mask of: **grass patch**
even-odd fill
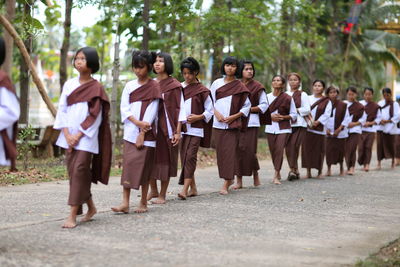
[[[358,261],[355,265],[357,267],[399,267],[400,265],[400,239],[397,239],[386,246],[380,249],[377,253],[373,254],[367,258],[368,259]]]

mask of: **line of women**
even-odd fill
[[[344,175],[344,161],[347,168],[347,174],[353,175],[358,156],[358,163],[363,166],[365,171],[369,171],[374,139],[377,134],[377,155],[379,169],[383,159],[392,159],[392,168],[395,164],[395,157],[399,158],[400,150],[395,145],[400,133],[397,124],[400,120],[399,103],[392,101],[392,91],[388,88],[382,89],[383,99],[378,103],[373,102],[374,90],[366,87],[363,92],[364,101],[358,102],[358,90],[352,86],[346,89],[346,101],[339,100],[339,89],[333,86],[326,87],[323,80],[315,80],[312,85],[312,95],[308,96],[301,88],[301,76],[294,72],[286,76],[276,75],[272,78],[271,92],[267,93],[264,86],[256,80],[254,64],[250,61],[239,61],[234,57],[228,56],[222,63],[220,72],[223,76],[212,83],[209,89],[198,80],[200,65],[194,58],[188,57],[181,62],[180,70],[184,79],[182,83],[173,78],[174,66],[171,56],[164,52],[133,51],[131,67],[137,78],[126,83],[121,96],[121,119],[124,125],[123,143],[122,202],[111,209],[118,213],[128,213],[130,209],[130,195],[132,189],[141,190],[141,199],[134,212],[141,213],[148,211],[148,200],[155,204],[165,204],[170,178],[178,176],[178,163],[180,154],[181,169],[178,182],[183,187],[178,197],[183,200],[198,195],[195,176],[198,148],[215,145],[219,177],[223,180],[220,190],[221,195],[228,195],[230,188],[239,189],[243,187],[243,176],[253,176],[254,186],[260,186],[259,167],[257,152],[259,128],[264,125],[274,169],[273,184],[281,184],[281,170],[285,153],[290,169],[288,181],[300,179],[299,155],[302,151],[302,167],[307,170],[307,179],[312,177],[311,169],[318,169],[317,177],[321,178],[325,157],[328,168],[327,175],[332,175],[331,165],[340,164],[340,174]],[[90,221],[97,211],[91,193],[91,182],[108,184],[111,161],[111,133],[108,119],[110,107],[110,102],[103,87],[92,75],[99,70],[99,59],[96,49],[86,46],[78,50],[73,59],[73,66],[80,74],[64,83],[54,127],[61,132],[56,144],[66,150],[66,160],[70,186],[68,202],[71,214],[63,224],[63,228],[74,228],[77,224],[77,216],[83,213],[82,207],[85,203],[88,208],[82,222]],[[19,110],[8,107],[8,114],[15,114],[13,121],[0,118],[0,140],[4,145],[0,147],[0,165],[15,165],[15,142],[13,129]],[[15,91],[6,75],[0,72],[0,97],[1,108],[17,101]],[[5,50],[0,41],[0,55],[2,60]],[[152,71],[156,77],[152,79]]]

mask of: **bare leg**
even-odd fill
[[[273,183],[277,185],[280,185],[281,184],[280,180],[281,178],[280,171],[276,170],[275,171],[274,177],[273,179]]]
[[[322,177],[322,169],[319,169],[318,172],[318,174],[316,178],[319,179],[323,178]]]
[[[64,223],[63,222],[62,228],[75,228],[77,224],[76,221],[77,214],[79,207],[78,205],[74,205],[70,207],[70,214],[69,216]]]
[[[129,188],[123,188],[123,199],[122,204],[116,207],[111,207],[112,211],[120,213],[118,212],[121,212],[127,214],[129,211],[129,207],[130,195],[131,189]]]
[[[253,173],[254,186],[256,186],[256,187],[261,185],[260,178],[259,180],[259,175],[257,170],[256,169]]]
[[[91,198],[87,201],[88,209],[88,210],[85,216],[81,221],[82,222],[87,222],[91,220],[93,216],[97,213],[97,210],[93,201],[92,197],[89,197]]]
[[[343,162],[341,162],[340,165],[340,176],[344,176],[345,172],[344,171]]]
[[[147,197],[147,200],[152,200],[150,199],[155,198],[159,196],[158,188],[157,187],[157,183],[156,179],[150,179],[150,188],[151,186],[150,192]]]
[[[169,177],[167,180],[168,181],[161,181],[161,189],[157,199],[151,202],[154,204],[165,204],[166,202],[166,196],[169,183],[170,179]]]
[[[186,200],[188,193],[189,186],[191,185],[192,181],[192,179],[190,178],[185,178],[184,181],[184,185],[181,192],[179,194],[178,192],[178,197],[182,200]]]
[[[306,178],[312,178],[311,169],[312,168],[307,168],[307,171]]]
[[[225,180],[223,185],[220,191],[220,194],[223,195],[227,195],[229,190],[229,187],[235,182],[232,180]]]
[[[190,190],[188,196],[189,197],[194,197],[198,195],[197,186],[196,187],[195,177],[193,177],[193,178],[190,185]]]
[[[394,169],[396,165],[395,164],[395,158],[392,158],[392,161],[391,168]]]
[[[147,204],[147,198],[149,186],[149,184],[147,181],[145,184],[141,186],[142,194],[141,193],[141,198],[140,202],[138,206],[134,211],[136,213],[144,213],[148,211]]]
[[[381,161],[378,160],[378,162],[376,170],[381,170]]]
[[[236,181],[236,183],[233,187],[234,190],[241,189],[243,188],[242,180],[242,176],[237,176]]]
[[[354,167],[350,167],[347,172],[348,175],[354,175]]]
[[[331,176],[332,175],[331,172],[331,165],[327,165],[328,169],[326,175],[327,176]]]

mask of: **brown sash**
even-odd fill
[[[250,93],[249,97],[251,104],[252,107],[255,107],[259,105],[259,100],[262,92],[266,91],[265,90],[264,86],[262,84],[255,80],[251,80],[250,82],[246,84],[247,88],[249,89]],[[271,115],[268,109],[265,113],[261,113],[257,112],[259,114],[260,124],[263,125],[271,124]]]
[[[387,107],[388,106],[390,106],[389,110],[389,114],[390,118],[388,119],[391,119],[393,117],[394,113],[394,102],[392,101],[386,101],[384,106],[380,108],[382,109],[381,110]]]
[[[141,105],[140,116],[139,120],[143,120],[144,115],[147,108],[153,101],[157,99],[161,99],[161,94],[159,84],[153,80],[149,80],[147,83],[141,86],[129,94],[129,103],[138,102],[136,101],[141,101]],[[147,132],[144,139],[146,141],[156,141],[156,126],[155,121],[151,124],[152,130]]]
[[[350,115],[354,115],[353,116],[352,122],[356,122],[362,117],[364,110],[364,105],[358,102],[353,102],[353,104],[349,107],[349,111]]]
[[[232,96],[230,111],[230,115],[238,113],[243,106],[250,93],[246,86],[242,82],[238,80],[233,81],[228,83],[222,86],[216,90],[216,100],[229,96]],[[243,115],[242,117],[235,120],[229,124],[229,129],[238,129],[245,130],[247,127],[246,119]]]
[[[301,99],[302,91],[298,90],[297,89],[294,93],[293,91],[292,97],[294,101],[296,108],[300,108],[301,106]]]
[[[183,93],[185,101],[191,98],[191,113],[197,115],[204,113],[204,104],[206,100],[210,94],[210,90],[200,83],[194,83],[188,85],[183,89]],[[200,142],[200,146],[209,148],[211,145],[212,120],[212,119],[207,123],[203,120],[197,121],[191,124],[192,127],[199,128],[203,129],[204,136]]]
[[[343,121],[345,117],[347,106],[348,105],[344,102],[339,100],[334,100],[336,101],[332,102],[332,107],[331,118],[333,115],[334,108],[336,111],[334,121],[334,130],[338,129]]]
[[[311,106],[310,110],[313,110],[317,106],[316,115],[314,119],[316,122],[325,111],[326,107],[330,101],[328,97],[322,97],[312,105]],[[323,131],[323,126],[324,125],[320,124],[318,126],[314,128],[315,130],[319,131]]]
[[[89,115],[81,124],[82,128],[85,129],[89,128],[95,121],[100,112],[100,107],[102,107],[102,121],[99,130],[98,138],[99,146],[99,154],[94,154],[93,156],[91,169],[92,175],[92,182],[96,183],[99,181],[104,184],[108,184],[111,165],[112,146],[111,133],[109,122],[109,117],[110,103],[102,85],[97,80],[93,80],[84,84],[83,84],[73,91],[67,98],[67,106],[82,102],[88,102],[89,110]]]
[[[17,171],[16,166],[17,150],[16,143],[18,128],[18,121],[17,121],[13,124],[12,133],[12,138],[10,139],[7,133],[7,129],[2,129],[4,130],[0,131],[0,136],[2,137],[6,159],[10,160],[11,164],[10,169],[12,171]],[[5,72],[0,70],[0,87],[4,87],[16,96],[16,93],[13,85],[10,78],[8,76]]]
[[[380,108],[378,104],[372,101],[366,104],[364,108],[365,108],[365,112],[367,113],[367,122],[371,122],[375,120],[376,119],[379,108]],[[370,126],[368,127],[373,127],[371,126]]]
[[[269,110],[271,114],[277,110],[280,115],[288,115],[290,114],[290,110],[291,102],[292,97],[287,94],[283,92],[281,92],[281,94],[275,98],[273,102],[269,105]],[[290,129],[291,127],[290,120],[285,120],[277,122],[279,123],[279,127],[281,130],[284,129]]]

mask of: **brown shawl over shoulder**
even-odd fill
[[[281,92],[281,94],[275,98],[273,102],[269,105],[269,110],[271,114],[277,110],[280,115],[289,115],[290,113],[290,109],[292,97],[289,95],[283,92]],[[280,130],[285,129],[290,129],[291,127],[290,120],[284,120],[282,121],[278,121]]]
[[[147,108],[152,102],[157,99],[161,99],[161,95],[160,88],[158,82],[150,79],[147,83],[141,86],[129,94],[129,103],[140,101],[142,102],[141,105],[140,116],[139,120],[143,120],[144,115]],[[147,132],[145,135],[145,141],[156,141],[156,126],[154,121],[152,125],[152,130]]]
[[[326,107],[330,101],[328,97],[323,97],[321,98],[313,104],[311,106],[310,110],[312,110],[316,107],[317,107],[315,119],[313,120],[317,121],[321,115],[325,112]],[[318,126],[314,128],[315,130],[319,131],[323,131],[323,127],[325,127],[321,124],[318,125]]]
[[[255,80],[251,80],[250,82],[246,84],[247,88],[249,89],[250,93],[249,97],[251,104],[252,107],[255,107],[259,105],[259,100],[262,92],[265,92],[265,89],[263,85],[259,82]],[[267,109],[265,113],[257,113],[259,114],[260,124],[263,125],[271,124],[271,115],[269,109]]]
[[[364,110],[364,105],[358,102],[354,102],[349,108],[349,111],[350,115],[354,115],[353,116],[352,122],[356,122],[362,117]]]
[[[372,101],[366,104],[364,108],[367,115],[367,122],[371,122],[375,120],[377,116],[378,111],[380,108],[378,104]],[[370,127],[372,127],[371,125]]]
[[[246,100],[250,93],[246,86],[242,82],[238,80],[233,81],[228,83],[222,86],[216,90],[216,100],[220,99],[225,97],[232,96],[231,106],[230,111],[230,115],[238,113],[243,106]],[[229,125],[229,129],[239,129],[243,130],[247,128],[246,120],[244,116],[233,121]]]
[[[108,184],[111,162],[112,147],[111,132],[109,122],[109,115],[110,105],[109,100],[103,87],[97,80],[93,80],[84,84],[83,84],[73,91],[67,98],[67,105],[69,106],[81,102],[88,102],[89,110],[89,115],[81,124],[82,128],[86,130],[88,128],[94,123],[101,110],[102,112],[102,121],[99,130],[98,138],[99,144],[99,154],[94,154],[92,161],[92,182],[96,183],[99,181],[104,184]]]
[[[336,109],[336,111],[334,121],[334,130],[338,129],[343,121],[345,117],[347,106],[348,105],[344,102],[339,100],[337,100],[332,103],[332,108],[331,117],[333,114],[333,110]]]
[[[16,121],[13,125],[12,137],[10,141],[10,139],[7,133],[7,129],[2,129],[4,130],[0,131],[0,136],[2,137],[6,159],[10,160],[11,164],[11,166],[10,170],[12,171],[16,171],[16,164],[17,152],[16,141],[18,129],[18,121]],[[15,95],[16,95],[16,93],[13,85],[10,79],[7,74],[3,71],[0,70],[0,87],[4,87]]]
[[[384,106],[380,108],[382,109],[381,110],[387,107],[388,106],[390,106],[389,110],[390,120],[393,117],[394,113],[394,102],[392,101],[386,101]]]
[[[191,110],[192,114],[200,115],[200,114],[204,113],[204,104],[206,100],[210,94],[210,90],[200,83],[194,83],[186,86],[183,90],[184,100],[191,99]],[[197,121],[191,124],[192,127],[199,128],[203,128],[204,136],[200,142],[200,146],[209,148],[211,145],[212,120],[212,119],[207,123],[203,120]]]

